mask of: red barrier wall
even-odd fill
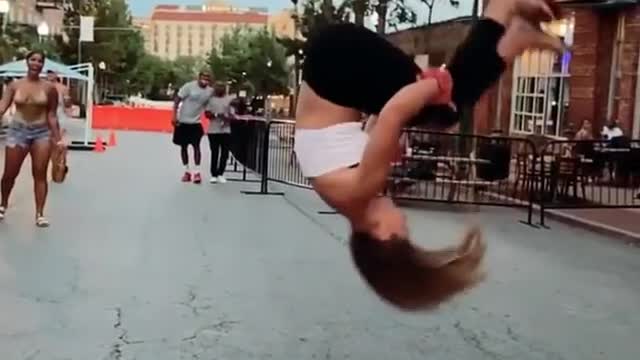
[[[165,132],[171,133],[173,129],[171,122],[172,110],[168,109],[146,108],[123,107],[111,106],[93,106],[93,129],[104,129],[140,131]],[[203,115],[202,120],[204,128],[208,127],[208,121]]]
[[[173,127],[171,123],[172,113],[172,109],[145,108],[110,106],[93,106],[93,129],[114,130],[147,131],[156,132],[173,133]],[[235,116],[235,120],[260,121],[264,121],[263,117],[247,115],[248,116]],[[201,122],[205,130],[208,128],[209,121],[203,114]]]

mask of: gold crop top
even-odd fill
[[[23,89],[17,88],[13,98],[16,110],[14,117],[14,121],[20,122],[25,124],[32,125],[46,122],[48,103],[48,97],[46,92],[44,89],[40,89],[33,91],[26,91]]]

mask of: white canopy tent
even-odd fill
[[[42,78],[46,76],[47,71],[53,71],[57,73],[59,77],[63,79],[80,81],[86,84],[82,92],[86,107],[86,117],[84,127],[84,134],[82,140],[73,140],[68,148],[79,150],[88,150],[93,149],[94,142],[91,141],[92,135],[94,78],[94,70],[93,65],[89,63],[67,66],[50,59],[46,59],[43,70],[41,74]],[[13,77],[22,77],[26,75],[27,71],[27,66],[26,62],[23,58],[22,60],[14,61],[0,66],[0,77],[8,78]]]

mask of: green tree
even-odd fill
[[[216,79],[229,82],[234,90],[243,89],[252,90],[260,94],[288,94],[288,70],[286,62],[286,49],[279,43],[274,34],[265,29],[255,30],[240,27],[236,27],[222,37],[218,48],[211,51],[207,61]]]
[[[35,26],[11,23],[7,25],[6,31],[0,39],[0,61],[3,62],[11,61],[15,58],[19,59],[24,57],[29,51],[36,50],[44,51],[47,57],[54,60],[59,60],[58,53],[56,50],[55,41],[50,38],[41,38],[38,34]]]
[[[126,77],[132,75],[132,71],[138,69],[137,62],[144,56],[144,40],[139,31],[132,26],[132,21],[128,6],[125,0],[70,0],[71,5],[65,12],[64,23],[66,27],[64,39],[60,39],[57,44],[64,62],[70,64],[81,62],[92,62],[96,67],[99,62],[103,62],[107,65],[107,69],[110,73],[126,75],[109,78],[110,82],[116,82],[115,87],[123,88]],[[95,16],[94,28],[110,28],[111,30],[96,29],[94,33],[94,42],[82,42],[80,50],[78,42],[79,34],[80,16]]]
[[[438,1],[443,1],[441,0],[420,0],[420,2],[427,6],[428,10],[428,15],[427,24],[431,24],[432,22],[432,16],[434,7]],[[449,4],[451,6],[455,8],[459,8],[459,0],[446,0]]]
[[[143,96],[155,99],[161,98],[164,95],[162,90],[167,88],[169,84],[173,82],[170,63],[152,55],[146,54],[138,60],[136,67],[131,73],[129,80],[129,90],[132,94],[140,92]]]
[[[310,33],[327,25],[337,23],[344,23],[348,22],[352,13],[353,0],[345,0],[337,7],[332,4],[327,4],[325,0],[306,0],[302,5],[301,13],[299,18],[294,17],[294,21],[298,21],[298,26],[303,37],[308,37]]]
[[[180,86],[189,81],[194,80],[199,72],[207,67],[205,59],[197,57],[182,56],[175,59],[173,62],[169,62],[167,65],[169,69],[169,79],[171,83]]]

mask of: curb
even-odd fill
[[[563,212],[558,210],[546,209],[545,214],[547,217],[566,224],[580,227],[604,235],[609,236],[633,245],[640,245],[640,234],[624,230],[598,222],[589,220]]]
[[[640,233],[635,233],[618,228],[599,222],[589,220],[555,209],[545,209],[545,217],[569,225],[574,226],[607,236],[620,241],[638,246],[640,246]],[[540,206],[537,204],[533,204],[533,213],[539,216],[540,214]],[[522,200],[510,198],[516,203],[524,203]],[[497,194],[491,194],[495,197],[504,197],[503,195]]]

